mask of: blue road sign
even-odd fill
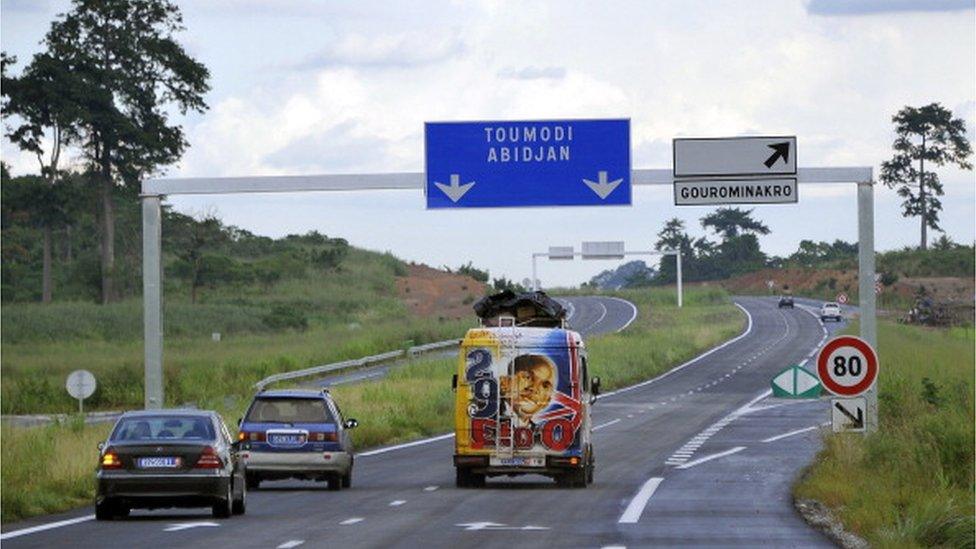
[[[425,123],[426,185],[427,207],[432,209],[482,207],[631,205],[630,122],[627,118],[601,120],[431,122]]]

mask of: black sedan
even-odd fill
[[[778,303],[778,308],[782,308],[786,307],[791,309],[794,308],[794,300],[792,296],[781,296]]]
[[[226,518],[233,514],[244,514],[246,505],[246,487],[244,465],[238,456],[236,446],[220,416],[212,411],[190,410],[150,410],[125,413],[119,418],[106,442],[101,444],[95,504],[97,520],[105,520],[127,516],[132,508],[211,507],[214,518]]]

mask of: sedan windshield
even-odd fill
[[[334,422],[324,401],[318,398],[284,398],[260,397],[255,400],[247,416],[246,421],[251,422],[282,423],[330,423]]]
[[[192,440],[215,440],[214,428],[209,418],[202,416],[138,416],[140,417],[124,418],[116,425],[111,438],[115,441],[143,441]]]

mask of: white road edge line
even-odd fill
[[[661,375],[646,381],[627,387],[601,394],[599,398],[603,399],[635,389],[643,387],[656,382],[685,368],[718,351],[738,341],[752,333],[753,325],[752,315],[743,307],[737,303],[733,303],[745,313],[747,318],[747,326],[744,332],[735,338],[732,339],[701,354]]]
[[[747,447],[741,446],[722,452],[706,456],[690,462],[677,466],[676,469],[686,469],[700,464],[709,461],[730,455],[736,453],[745,449]]]
[[[277,549],[291,549],[300,545],[304,544],[306,542],[303,540],[291,540],[277,546]]]
[[[619,518],[618,523],[623,524],[632,524],[637,523],[645,508],[647,503],[663,480],[663,477],[652,477],[644,483],[644,484],[628,505],[624,512]]]
[[[816,425],[792,431],[771,437],[762,440],[762,442],[766,443],[775,441],[792,436],[813,430],[817,429],[821,426]]]
[[[618,329],[615,333],[619,333],[628,327],[636,318],[638,314],[638,310],[636,306],[631,302],[621,298],[615,297],[608,297],[610,299],[622,302],[626,304],[633,309],[633,313],[631,317],[622,327]]]
[[[596,431],[605,427],[612,425],[621,421],[621,420],[622,419],[619,418],[612,420],[594,427],[590,430],[595,431]]]
[[[55,522],[17,530],[0,534],[0,540],[5,540],[21,536],[35,533],[47,530],[75,524],[92,520],[96,517],[94,514],[84,516]]]
[[[455,433],[449,433],[447,434],[397,445],[364,452],[356,454],[356,457],[368,457],[406,448],[430,443],[455,437]]]

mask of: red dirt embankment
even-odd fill
[[[396,285],[399,296],[413,314],[425,317],[434,317],[448,319],[458,319],[475,316],[472,307],[473,302],[486,294],[487,285],[468,276],[446,272],[420,264],[409,264],[407,276],[397,277]]]

